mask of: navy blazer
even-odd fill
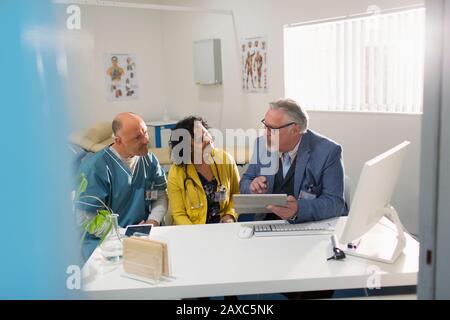
[[[345,215],[349,213],[344,198],[344,173],[341,146],[330,140],[308,129],[303,136],[297,152],[294,182],[294,195],[298,201],[298,214],[295,223],[320,220]],[[250,185],[254,178],[261,176],[266,176],[268,184],[268,193],[273,193],[275,175],[278,169],[279,159],[278,151],[272,153],[267,150],[264,136],[256,139],[255,150],[248,168],[240,182],[240,192],[244,194],[250,193]]]

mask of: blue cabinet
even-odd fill
[[[165,121],[152,121],[146,122],[148,129],[150,140],[150,145],[153,147],[160,148],[169,147],[169,143],[171,131],[175,126],[178,121],[176,120],[169,120]]]

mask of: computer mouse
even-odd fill
[[[247,239],[253,236],[254,230],[253,232],[253,227],[243,226],[242,226],[239,231],[238,233],[238,237],[243,239]]]

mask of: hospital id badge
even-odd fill
[[[221,186],[218,192],[215,193],[215,202],[224,202],[226,199],[226,188],[223,186]]]
[[[300,194],[299,199],[308,200],[312,200],[316,198],[317,196],[315,194],[304,191],[301,191]]]
[[[154,190],[149,190],[145,191],[145,200],[149,201],[148,200],[152,201],[157,199],[158,191]]]

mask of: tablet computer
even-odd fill
[[[287,194],[237,194],[233,195],[234,207],[235,211],[240,214],[269,213],[271,212],[265,208],[267,207],[265,206],[272,205],[282,206],[287,207]]]

